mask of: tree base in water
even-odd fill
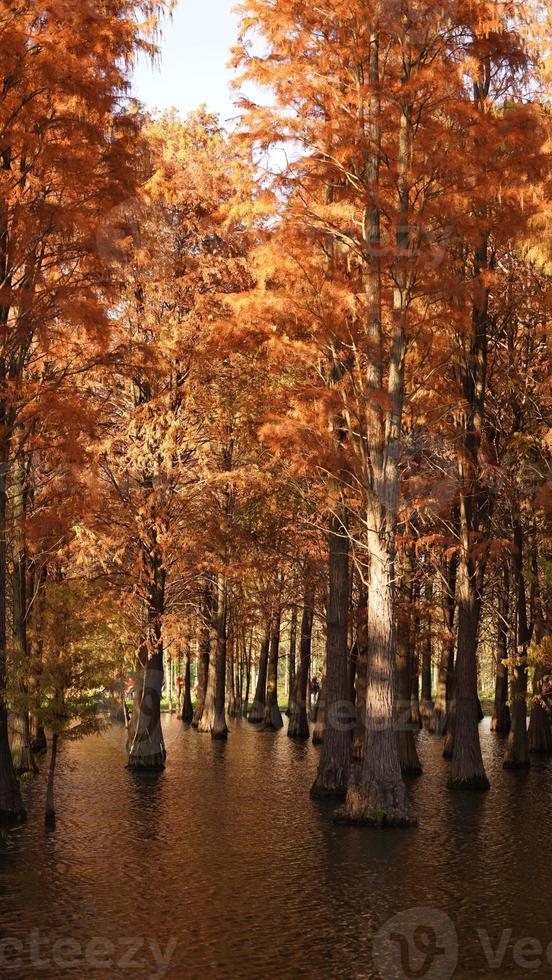
[[[156,751],[148,752],[138,743],[130,753],[128,759],[127,768],[136,771],[145,771],[156,772],[163,771],[165,767],[166,756],[166,752],[163,747]]]
[[[35,761],[33,752],[30,743],[23,743],[16,746],[12,746],[12,755],[15,772],[19,776],[35,774],[39,771]]]
[[[259,725],[264,723],[265,710],[265,706],[259,702],[252,705],[248,713],[247,717],[248,723]]]
[[[349,786],[346,802],[334,815],[335,822],[362,827],[390,828],[395,827],[417,827],[417,819],[407,798],[403,783],[399,782],[393,785],[379,785],[373,784],[366,790],[358,786]]]
[[[18,809],[0,809],[0,827],[12,827],[24,824],[28,818],[24,808]]]
[[[447,786],[449,790],[472,791],[488,791],[490,788],[490,784],[485,774],[477,774],[467,777],[451,777],[448,781]]]
[[[316,799],[330,799],[345,800],[347,793],[347,787],[346,783],[331,785],[325,785],[320,783],[317,778],[311,787],[310,794],[311,798]]]

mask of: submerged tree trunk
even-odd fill
[[[51,747],[51,754],[48,774],[46,798],[45,820],[46,826],[51,827],[55,825],[56,817],[54,795],[54,784],[57,758],[58,742],[58,733],[54,732],[52,736]]]
[[[293,698],[291,704],[290,716],[287,734],[290,738],[309,739],[309,727],[307,713],[307,693],[311,656],[311,647],[314,612],[314,593],[310,583],[305,590],[304,606],[302,616],[300,640],[300,660],[299,669],[296,675]]]
[[[498,602],[497,642],[495,692],[493,714],[491,724],[491,730],[498,733],[506,733],[510,732],[511,719],[508,701],[508,666],[506,662],[508,658],[509,606],[509,579],[508,568],[505,564]]]
[[[266,700],[266,692],[268,661],[269,656],[272,624],[271,617],[267,624],[261,647],[259,662],[257,682],[254,700],[252,705],[248,713],[248,722],[256,724],[264,723]]]
[[[325,727],[317,775],[311,790],[311,796],[329,796],[344,798],[346,793],[351,759],[351,733],[354,726],[354,714],[349,695],[348,634],[349,592],[349,543],[346,513],[343,504],[331,517],[328,537],[329,551],[329,585],[327,615],[327,640],[326,671],[324,683]]]
[[[184,682],[184,694],[182,708],[182,721],[189,724],[193,721],[194,713],[191,695],[191,661],[189,645],[186,650],[186,656]]]
[[[283,727],[283,721],[278,702],[278,692],[277,688],[281,617],[281,610],[279,606],[273,618],[272,625],[267,680],[267,692],[264,719],[265,727],[271,729],[278,730]]]
[[[7,528],[6,521],[7,515],[6,480],[8,465],[9,446],[4,434],[0,433],[0,519],[0,824],[15,824],[24,821],[26,816],[10,749],[8,731],[8,717],[6,699],[7,678],[6,661],[6,602]],[[0,427],[5,425],[5,413],[3,405],[0,401]]]
[[[517,648],[512,670],[511,726],[504,759],[504,767],[510,769],[525,769],[530,767],[527,725],[527,674],[528,670],[527,651],[530,641],[523,564],[523,532],[519,512],[516,517],[513,535],[513,565],[515,576],[517,599]]]

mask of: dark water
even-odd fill
[[[55,831],[47,834],[42,825],[44,779],[42,774],[25,787],[30,821],[0,845],[0,974],[7,977],[53,977],[384,978],[552,977],[552,945],[548,964],[545,949],[552,940],[551,829],[552,769],[544,763],[523,774],[505,773],[501,767],[502,745],[482,723],[483,750],[492,788],[488,795],[452,794],[445,789],[446,769],[439,741],[420,734],[418,744],[426,773],[410,785],[420,824],[416,830],[360,830],[333,825],[331,805],[310,801],[308,790],[317,765],[317,748],[292,743],[284,734],[259,733],[242,722],[233,724],[228,743],[216,743],[170,719],[165,720],[169,758],[164,774],[138,778],[124,769],[124,731],[117,726],[104,735],[61,747],[57,798],[58,822]],[[405,927],[403,915],[388,929],[395,936],[386,944],[379,931],[393,915],[415,908]],[[489,959],[506,929],[493,966]],[[415,926],[420,926],[411,948],[407,944]],[[454,970],[456,935],[458,939],[458,966]],[[519,945],[530,937],[534,946]]]

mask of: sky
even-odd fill
[[[132,93],[151,109],[163,109],[175,107],[184,115],[204,102],[210,110],[218,113],[223,123],[236,115],[229,87],[231,72],[226,66],[230,56],[229,51],[237,36],[237,18],[230,12],[236,0],[181,0],[171,22],[167,20],[164,25],[164,35],[161,42],[161,62],[153,67],[147,59],[140,59],[134,74]]]

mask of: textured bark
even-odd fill
[[[305,590],[304,604],[301,624],[300,643],[299,649],[300,657],[299,669],[296,675],[293,698],[291,704],[290,716],[287,733],[290,738],[309,739],[309,728],[307,712],[307,692],[310,667],[312,635],[314,612],[314,593],[312,587],[309,583]]]
[[[368,596],[364,588],[360,597],[358,614],[359,618],[357,630],[357,654],[355,678],[355,724],[352,743],[352,755],[355,762],[361,761],[363,755],[366,703],[367,668],[368,654],[367,613]]]
[[[514,526],[513,539],[513,565],[517,597],[517,649],[512,669],[511,725],[504,760],[504,767],[510,769],[525,769],[530,767],[527,725],[527,677],[528,673],[527,652],[531,637],[528,623],[525,584],[523,569],[523,534],[519,514],[517,512]]]
[[[504,572],[499,594],[498,607],[496,667],[495,692],[493,714],[491,722],[491,730],[498,733],[506,733],[510,731],[511,721],[510,710],[508,702],[508,667],[506,661],[508,656],[509,608],[509,577],[507,564],[505,565]]]
[[[271,619],[269,619],[265,630],[260,653],[257,682],[254,700],[248,713],[248,722],[255,724],[260,724],[264,723],[266,700],[266,692],[268,661],[270,649],[271,629],[272,628]]]
[[[394,569],[393,561],[376,533],[371,532],[371,558],[368,602],[368,662],[365,719],[365,736],[362,762],[352,770],[345,805],[338,815],[339,820],[359,824],[383,826],[408,826],[416,822],[407,795],[402,775],[399,750],[395,671],[396,655]],[[376,521],[369,522],[375,527]]]
[[[317,775],[311,790],[311,796],[329,796],[345,798],[351,761],[351,733],[354,726],[353,706],[349,694],[348,627],[349,599],[349,542],[345,511],[342,506],[331,518],[328,537],[329,553],[329,584],[327,610],[327,631],[326,672],[324,685],[325,727]]]
[[[383,340],[381,316],[381,268],[377,255],[381,244],[379,202],[380,154],[381,146],[380,111],[379,35],[373,34],[369,44],[370,118],[369,148],[365,163],[365,174],[374,202],[365,215],[369,259],[366,266],[369,361],[366,380],[376,396],[368,418],[370,465],[367,469],[366,545],[370,558],[368,597],[368,629],[369,647],[367,681],[365,736],[362,764],[352,768],[346,801],[337,818],[350,823],[383,826],[396,825],[407,826],[416,823],[402,777],[398,744],[395,670],[396,660],[396,621],[395,560],[404,392],[405,334],[409,289],[406,257],[409,251],[409,206],[410,192],[408,176],[410,155],[411,113],[406,87],[400,113],[398,140],[398,169],[397,182],[400,212],[396,232],[397,258],[395,272],[394,304],[386,395],[388,407],[385,418],[376,400],[383,388]],[[410,66],[405,58],[403,82],[407,84]]]
[[[278,692],[277,688],[281,617],[281,611],[279,607],[273,617],[272,624],[269,657],[267,680],[267,688],[264,721],[265,727],[269,729],[278,730],[283,727],[283,721],[278,702]]]
[[[184,692],[182,710],[182,721],[189,724],[193,721],[194,715],[191,693],[191,661],[189,648],[186,649],[186,656],[184,682]]]

